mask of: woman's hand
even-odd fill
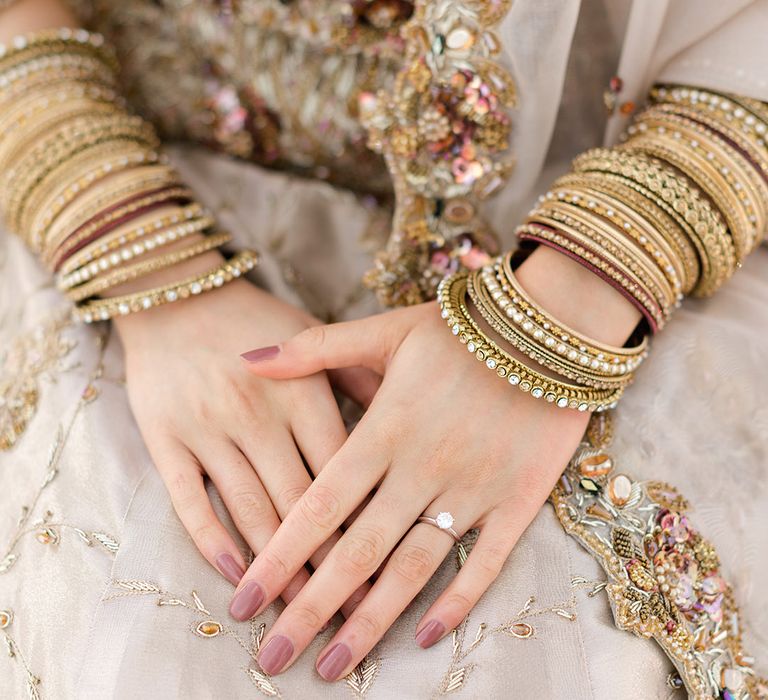
[[[152,457],[168,489],[176,511],[203,556],[236,586],[247,565],[231,536],[215,514],[203,485],[206,475],[214,482],[237,528],[254,552],[262,551],[279,524],[312,481],[305,464],[316,475],[348,437],[325,373],[281,383],[246,372],[238,356],[245,348],[266,344],[305,329],[314,321],[304,313],[280,301],[241,279],[218,290],[191,299],[115,320],[126,351],[127,387],[133,412]],[[276,594],[290,601],[308,578],[307,572],[299,566]],[[232,612],[245,620],[262,603],[255,588],[241,597],[239,607]],[[338,536],[331,533],[329,543],[314,548],[311,559],[316,565]],[[217,262],[195,263],[208,269]],[[174,268],[175,279],[186,274]]]
[[[427,304],[355,322],[308,329],[285,343],[249,359],[251,372],[261,377],[286,378],[309,376],[326,368],[362,365],[384,376],[382,384],[362,421],[306,492],[242,579],[232,605],[237,608],[241,591],[259,590],[265,607],[275,598],[308,557],[372,492],[376,492],[267,635],[258,660],[266,672],[279,673],[299,656],[324,622],[354,590],[376,573],[376,583],[318,657],[317,670],[328,681],[348,673],[369,651],[431,577],[453,545],[453,536],[429,524],[416,522],[420,515],[452,514],[458,535],[479,527],[480,535],[460,573],[423,616],[414,633],[417,644],[428,648],[459,624],[499,573],[516,542],[540,508],[578,444],[588,421],[588,414],[538,401],[515,389],[477,362],[449,332],[435,304]],[[599,279],[605,290],[584,290],[591,307],[620,321],[604,338],[607,343],[630,331],[639,319],[633,307]],[[566,269],[562,276],[579,278],[582,269]]]

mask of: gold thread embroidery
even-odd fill
[[[56,372],[67,371],[62,362],[75,346],[75,342],[65,337],[64,331],[73,324],[68,310],[59,310],[31,332],[23,334],[13,342],[0,358],[0,450],[9,450],[16,444],[35,415],[40,397],[40,380],[45,377],[54,379]]]
[[[382,662],[380,658],[373,656],[369,654],[345,677],[345,681],[356,697],[364,697],[371,688],[381,669]]]
[[[418,3],[411,19],[400,32],[406,41],[405,60],[391,88],[360,95],[361,120],[368,129],[370,147],[384,154],[394,183],[396,202],[392,232],[387,248],[377,257],[376,267],[367,274],[366,281],[386,306],[407,305],[433,298],[438,283],[445,275],[463,266],[473,269],[485,263],[498,247],[495,236],[479,214],[479,201],[498,190],[510,173],[514,162],[508,151],[511,126],[510,111],[516,104],[515,86],[510,74],[494,60],[501,44],[491,28],[507,14],[511,2],[506,0],[496,2],[440,0]]]
[[[605,586],[617,626],[641,636],[655,639],[673,663],[688,693],[697,700],[714,697],[723,700],[741,700],[764,697],[766,682],[757,677],[752,667],[753,661],[742,649],[739,614],[730,585],[722,577],[716,551],[691,524],[687,515],[688,502],[670,485],[657,481],[639,482],[615,471],[615,460],[602,451],[609,441],[604,432],[609,420],[601,426],[591,426],[586,436],[597,438],[595,442],[582,442],[550,497],[562,526],[599,561],[610,579]]]

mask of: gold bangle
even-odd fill
[[[43,256],[43,260],[50,265],[53,270],[58,270],[59,263],[81,244],[97,232],[100,228],[112,224],[120,219],[146,207],[178,199],[193,199],[194,195],[190,189],[185,187],[175,187],[156,193],[147,195],[103,214],[89,223],[83,228],[65,238],[60,244],[53,248],[46,246]]]
[[[40,30],[26,34],[13,37],[8,44],[0,43],[0,71],[6,62],[15,60],[41,48],[49,52],[59,53],[65,49],[83,50],[100,58],[107,66],[116,71],[118,67],[117,60],[113,52],[105,46],[104,38],[101,34],[78,28],[64,27]]]
[[[470,299],[488,325],[513,347],[520,351],[539,364],[566,378],[583,385],[598,389],[605,389],[628,385],[632,379],[632,374],[627,372],[611,375],[600,371],[603,364],[595,359],[596,370],[592,370],[590,364],[580,365],[569,360],[566,355],[558,355],[554,349],[549,349],[543,341],[545,333],[540,329],[532,330],[530,339],[523,331],[522,323],[533,328],[533,323],[526,320],[524,315],[520,326],[509,321],[493,300],[491,295],[497,292],[488,287],[483,272],[489,273],[495,282],[496,278],[489,267],[468,273],[467,290]],[[567,347],[561,343],[562,348]]]
[[[220,232],[193,243],[175,251],[162,255],[156,256],[119,268],[104,276],[100,276],[86,283],[68,289],[67,294],[72,301],[80,302],[97,295],[113,287],[139,278],[203,254],[230,242],[232,237],[229,233]]]
[[[137,224],[126,230],[120,230],[109,233],[84,247],[66,260],[58,271],[61,276],[69,275],[97,261],[97,269],[93,269],[93,275],[106,268],[101,267],[103,258],[122,246],[129,245],[147,236],[158,235],[169,226],[185,226],[196,221],[200,217],[213,222],[198,202],[183,206],[175,206],[173,213],[157,217],[148,222]],[[155,245],[146,246],[146,240],[143,244],[145,249],[135,255],[152,250]],[[173,235],[179,235],[177,230]]]
[[[109,319],[118,315],[126,315],[191,297],[220,287],[253,269],[258,261],[258,256],[254,251],[244,250],[207,273],[157,288],[129,295],[88,302],[74,309],[73,316],[75,320],[90,323]]]
[[[149,224],[142,228],[148,232],[145,238],[141,238],[133,243],[128,243],[123,247],[117,247],[113,252],[103,255],[84,265],[79,265],[74,271],[67,275],[60,272],[57,276],[57,287],[62,291],[86,282],[109,270],[155,250],[198,233],[203,233],[212,227],[215,222],[210,216],[190,220],[159,231],[155,234],[155,227]],[[180,216],[174,215],[176,222],[180,221]],[[122,235],[118,231],[118,238]]]
[[[505,379],[512,385],[536,398],[543,398],[561,408],[570,407],[582,411],[604,410],[615,406],[624,389],[600,390],[582,387],[545,376],[510,355],[484,334],[470,313],[465,303],[467,279],[466,273],[457,273],[442,280],[438,288],[438,299],[443,317],[451,330],[474,356],[500,377]]]
[[[714,292],[732,273],[736,265],[733,243],[719,212],[699,193],[698,188],[662,161],[643,154],[607,149],[592,149],[574,159],[574,167],[577,172],[594,171],[617,175],[643,194],[649,192],[649,198],[656,203],[665,203],[667,212],[672,214],[693,239],[698,239],[705,254],[702,260],[702,276],[694,292],[699,296],[706,296]]]
[[[703,251],[698,251],[696,246],[675,221],[665,210],[622,181],[609,179],[606,174],[593,172],[567,174],[559,178],[552,188],[563,187],[574,188],[585,196],[588,207],[593,203],[598,207],[613,207],[624,212],[632,211],[638,219],[647,223],[649,232],[659,244],[664,241],[673,252],[672,256],[673,264],[680,265],[680,276],[683,281],[682,292],[685,296],[691,292],[700,276],[701,270],[699,256]]]

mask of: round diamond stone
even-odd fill
[[[436,522],[439,528],[443,529],[447,529],[453,526],[454,520],[453,516],[447,512],[440,512],[435,519]]]

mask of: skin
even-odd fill
[[[319,656],[318,671],[330,681],[349,672],[377,642],[437,568],[454,543],[449,536],[428,524],[413,524],[421,513],[452,512],[459,535],[476,526],[481,534],[465,566],[414,629],[419,645],[428,646],[455,628],[497,576],[519,536],[534,517],[578,443],[589,416],[535,400],[505,384],[474,360],[450,334],[433,303],[396,311],[356,322],[326,326],[241,279],[214,292],[114,321],[125,350],[128,394],[139,428],[181,520],[204,557],[237,587],[235,602],[248,584],[264,592],[261,604],[231,607],[235,619],[248,619],[280,596],[288,605],[263,642],[260,661],[269,673],[279,673],[293,662],[338,609],[348,618]],[[606,343],[623,344],[640,319],[636,310],[613,289],[574,262],[550,250],[538,248],[517,273],[529,294],[565,324]],[[77,24],[59,0],[21,0],[0,14],[0,42],[24,32]],[[209,253],[112,291],[120,295],[209,270],[222,258]],[[240,533],[258,556],[242,578],[245,561],[234,540],[213,511],[205,489],[206,478],[215,483]],[[369,410],[348,438],[330,388],[330,380]],[[245,363],[237,356],[246,349],[277,344],[278,352],[258,363]],[[266,653],[282,639],[282,654]],[[222,566],[221,554],[231,557],[232,565]]]

